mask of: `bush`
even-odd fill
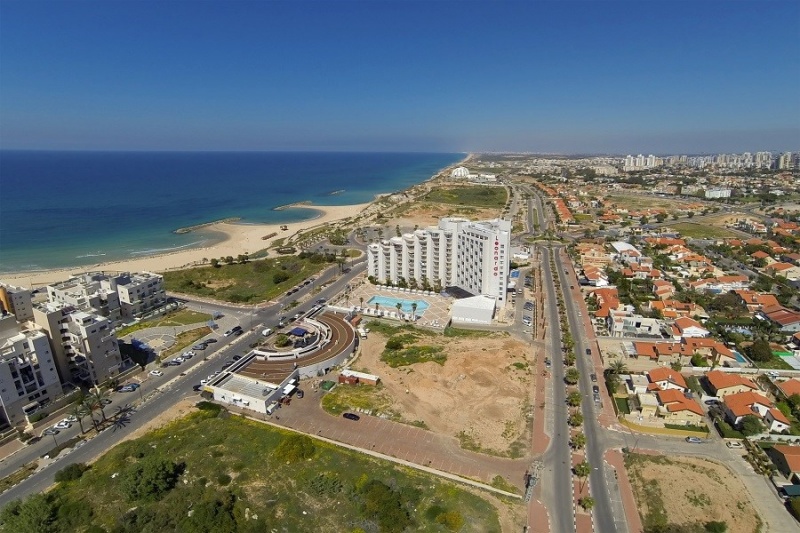
[[[121,485],[123,491],[131,501],[155,501],[160,499],[176,485],[180,470],[179,465],[167,460],[153,457],[144,459],[130,467],[122,476]]]
[[[314,455],[316,449],[312,439],[304,435],[290,435],[285,437],[275,449],[273,454],[277,460],[290,463],[308,459]]]
[[[217,483],[221,486],[227,486],[232,480],[231,476],[227,474],[221,474],[217,476]]]
[[[73,481],[79,479],[88,468],[88,466],[83,463],[73,463],[56,472],[54,477],[55,481],[59,483]]]
[[[43,419],[47,416],[47,412],[38,412],[28,417],[29,422],[31,423],[35,423],[42,420]]]
[[[201,401],[196,404],[196,406],[199,410],[208,412],[216,414],[223,410],[223,407],[217,404],[211,402],[205,401]]]
[[[291,275],[288,272],[281,270],[273,274],[273,283],[277,285],[289,279],[290,279]]]
[[[457,511],[451,511],[440,514],[436,518],[436,522],[443,525],[443,526],[452,531],[458,531],[462,528],[464,523],[464,519],[462,515]]]
[[[386,350],[399,350],[404,347],[403,343],[401,339],[397,337],[392,337],[387,341],[386,346]]]
[[[290,339],[287,335],[283,334],[279,334],[275,339],[274,343],[276,347],[283,347],[287,346],[291,344],[291,340]]]

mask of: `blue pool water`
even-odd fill
[[[742,363],[746,363],[748,362],[746,358],[741,354],[734,350],[732,352],[737,362]]]
[[[373,296],[367,303],[373,306],[377,303],[385,311],[389,311],[396,310],[397,303],[401,304],[401,308],[403,312],[410,313],[413,311],[412,304],[416,302],[417,306],[416,313],[420,317],[429,306],[426,301],[420,300],[407,300],[398,298],[382,296]]]

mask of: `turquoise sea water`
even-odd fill
[[[0,273],[88,265],[114,260],[126,259],[210,244],[220,236],[201,231],[181,235],[173,233],[176,229],[233,217],[241,218],[241,223],[288,223],[315,217],[317,212],[309,209],[274,210],[279,206],[308,200],[317,205],[343,205],[368,202],[377,194],[401,190],[426,180],[441,169],[462,159],[464,154],[383,153],[176,152],[68,152],[0,151]]]

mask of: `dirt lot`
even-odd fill
[[[632,482],[639,510],[645,529],[669,525],[681,525],[689,527],[712,521],[726,521],[729,533],[752,533],[758,530],[762,522],[746,495],[743,483],[723,465],[704,459],[684,457],[670,457],[636,454],[631,454],[626,459],[626,467]]]
[[[419,344],[443,346],[447,359],[443,366],[433,362],[417,363],[409,366],[392,368],[379,359],[388,338],[373,331],[362,344],[361,354],[353,367],[380,376],[392,410],[408,421],[421,421],[434,432],[457,436],[462,433],[462,445],[506,454],[512,443],[519,440],[527,445],[529,401],[532,375],[528,365],[531,351],[527,345],[503,333],[477,338],[455,338],[438,335],[425,337]]]

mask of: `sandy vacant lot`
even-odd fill
[[[633,485],[640,514],[646,527],[661,524],[689,525],[702,524],[711,521],[723,521],[727,523],[729,533],[752,533],[758,530],[761,521],[747,496],[747,492],[741,481],[723,465],[709,460],[686,457],[670,457],[634,454],[626,458],[626,466]]]
[[[499,453],[507,452],[511,444],[519,439],[527,443],[529,402],[532,376],[528,365],[532,348],[504,333],[496,333],[486,337],[472,338],[452,338],[439,335],[422,337],[416,344],[443,346],[448,359],[443,366],[433,362],[419,363],[404,367],[392,368],[379,359],[388,337],[373,332],[362,344],[362,352],[354,367],[380,376],[392,405],[390,410],[398,412],[405,421],[422,421],[434,432],[450,435],[457,435],[463,432],[479,447]]]

